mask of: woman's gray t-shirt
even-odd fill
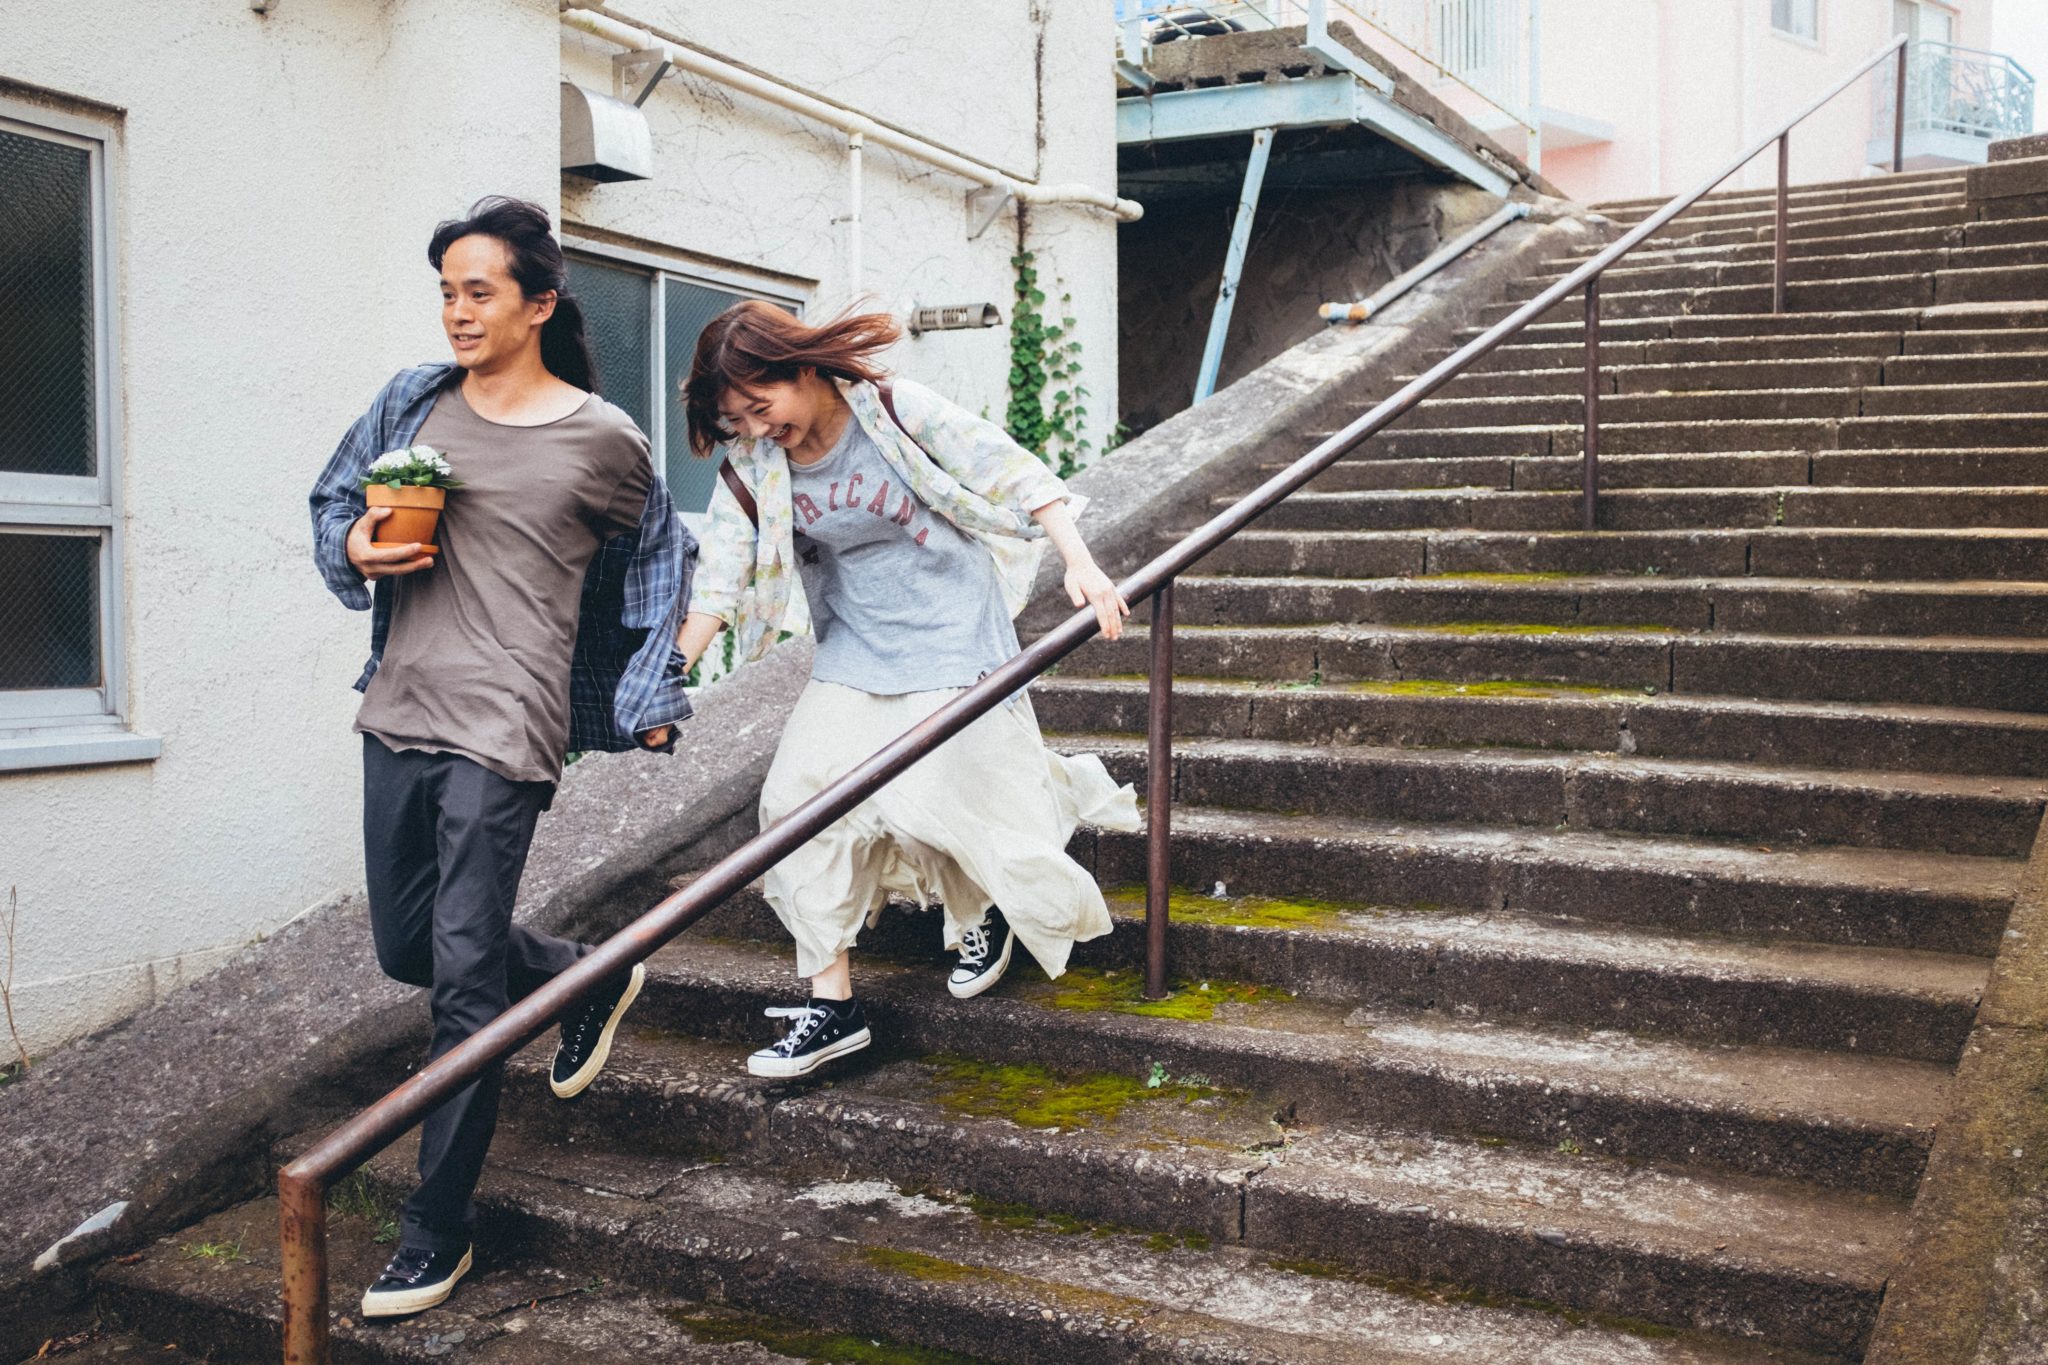
[[[986,672],[1014,657],[1020,648],[990,554],[977,541],[922,503],[896,476],[857,419],[849,417],[843,434],[825,458],[807,466],[790,461],[796,554],[817,640],[811,677],[881,696],[973,685]]]

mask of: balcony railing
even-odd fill
[[[2028,71],[2007,55],[1929,41],[1915,41],[1908,46],[1904,125],[1907,162],[1921,165],[1984,162],[1990,142],[2033,132],[2035,81]],[[1889,159],[1896,95],[1893,83],[1879,81],[1874,92],[1871,162],[1877,165]]]
[[[1530,84],[1533,0],[1112,0],[1127,59],[1132,59],[1139,44],[1196,39],[1221,33],[1310,25],[1311,11],[1320,10],[1326,22],[1347,22],[1364,38],[1390,40],[1425,68],[1431,85],[1459,85],[1513,123],[1535,130]]]

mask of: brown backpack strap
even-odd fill
[[[891,421],[917,448],[929,457],[929,453],[909,431],[898,414],[894,402],[892,384],[886,380],[876,383],[882,405]]]
[[[760,522],[757,502],[752,492],[738,475],[729,460],[721,460],[718,473],[751,523],[758,529]]]

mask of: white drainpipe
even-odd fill
[[[748,71],[683,45],[680,41],[622,18],[604,0],[560,0],[562,24],[632,50],[658,50],[675,66],[744,92],[878,146],[906,154],[978,184],[1001,190],[1025,204],[1073,204],[1101,209],[1126,222],[1138,219],[1144,210],[1138,203],[1079,184],[1040,184],[1011,177],[995,167],[937,143],[887,127],[784,82]],[[856,202],[851,239],[853,264],[858,265],[859,233]],[[857,167],[858,148],[849,144]]]
[[[849,201],[847,250],[848,256],[848,294],[857,296],[861,292],[863,268],[862,250],[863,172],[863,133],[857,131],[848,134]]]

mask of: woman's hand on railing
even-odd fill
[[[1089,606],[1094,609],[1103,637],[1112,641],[1121,637],[1123,618],[1128,616],[1129,608],[1113,582],[1097,565],[1078,533],[1071,513],[1063,499],[1032,510],[1031,516],[1043,529],[1063,558],[1066,568],[1064,584],[1071,603],[1075,607]]]
[[[1129,607],[1110,578],[1095,563],[1090,556],[1080,563],[1069,562],[1063,581],[1071,602],[1075,607],[1088,606],[1093,607],[1104,638],[1114,641],[1121,637],[1123,619],[1129,615]]]

